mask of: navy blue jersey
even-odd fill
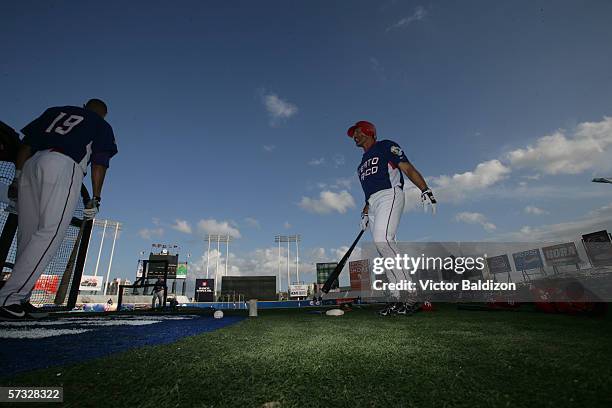
[[[23,143],[32,147],[33,153],[42,150],[53,149],[70,157],[86,171],[92,154],[109,158],[117,153],[117,148],[112,127],[101,117],[97,113],[83,108],[72,106],[50,107],[39,117],[22,129],[24,136]]]
[[[377,142],[368,150],[364,153],[360,164],[358,168],[358,175],[365,194],[365,198],[366,202],[372,194],[385,189],[389,189],[398,186],[403,187],[403,176],[401,171],[398,167],[399,162],[409,162],[404,153],[397,143],[389,140],[383,140]]]

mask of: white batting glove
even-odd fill
[[[363,213],[365,214],[362,214],[360,224],[361,230],[365,230],[364,231],[368,228],[369,222],[369,218],[367,213]]]
[[[431,205],[432,209],[432,214],[435,215],[436,213],[436,207],[437,201],[434,196],[432,191],[428,188],[427,190],[423,191],[421,195],[421,199],[423,207],[425,214],[427,211],[427,205]]]
[[[99,211],[100,199],[99,197],[94,197],[88,202],[83,211],[83,219],[86,221],[94,219]]]

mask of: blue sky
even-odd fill
[[[362,154],[345,135],[346,128],[359,119],[376,123],[380,137],[398,142],[441,200],[435,219],[415,209],[415,191],[406,190],[409,203],[398,234],[400,240],[560,239],[612,226],[612,187],[589,182],[593,176],[612,175],[612,27],[609,23],[612,3],[605,1],[422,2],[418,1],[198,2],[43,2],[21,1],[0,4],[0,79],[2,120],[19,129],[50,105],[79,104],[92,97],[102,98],[110,105],[107,119],[115,130],[120,153],[112,162],[104,188],[101,216],[124,223],[116,248],[112,275],[132,279],[139,254],[153,242],[178,243],[190,256],[194,275],[205,269],[205,233],[230,233],[235,236],[229,261],[232,274],[276,274],[275,234],[302,234],[300,277],[311,280],[315,261],[336,261],[357,233],[363,196],[354,170]],[[104,249],[101,270],[105,271],[110,247]],[[89,257],[86,274],[94,269]],[[96,253],[98,233],[91,244]]]

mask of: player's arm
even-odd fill
[[[91,174],[93,194],[94,197],[101,197],[101,192],[105,177],[107,169],[107,167],[101,164],[92,163],[92,170]]]
[[[398,166],[402,172],[406,175],[413,184],[423,192],[429,189],[426,182],[423,177],[417,169],[408,161],[403,161],[398,163]]]
[[[91,175],[93,195],[92,199],[86,206],[84,214],[87,219],[93,219],[97,214],[101,199],[101,193],[106,173],[110,163],[110,159],[117,153],[117,149],[112,128],[105,122],[103,122],[92,143],[91,170]]]

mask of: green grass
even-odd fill
[[[513,407],[612,406],[612,326],[610,318],[588,318],[520,312],[472,312],[455,310],[453,305],[431,313],[421,313],[411,317],[379,318],[370,310],[356,310],[339,318],[323,317],[299,311],[260,311],[260,316],[221,330],[184,339],[171,345],[148,347],[72,366],[36,371],[6,379],[2,385],[64,386],[65,406],[159,407],[257,407],[265,404],[269,407],[451,407]]]

